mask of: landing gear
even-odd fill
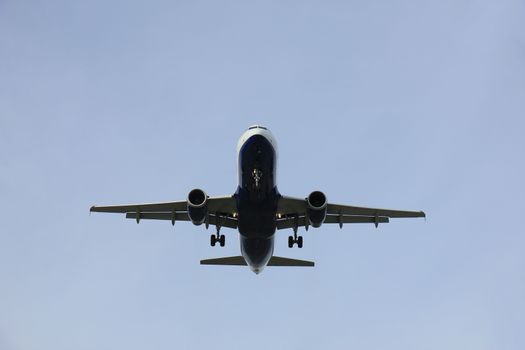
[[[299,216],[295,215],[294,219],[293,232],[293,236],[289,236],[288,239],[288,248],[292,248],[295,243],[297,243],[297,248],[302,248],[303,246],[303,236],[297,236],[297,232],[299,228]],[[308,226],[306,226],[306,230],[308,230]]]
[[[221,247],[224,247],[225,245],[225,236],[223,235],[211,235],[210,238],[210,244],[211,246],[215,246],[217,242],[218,242]]]
[[[220,228],[221,228],[220,224],[217,224],[216,227],[217,227],[217,231],[215,235],[211,235],[210,238],[210,244],[211,246],[215,246],[218,241],[220,245],[222,247],[226,246],[225,245],[225,236],[220,234]]]
[[[297,235],[299,224],[299,217],[295,214],[294,220],[294,224],[293,228],[294,234],[293,236],[289,236],[288,241],[288,247],[291,249],[296,242],[299,249],[303,247],[303,237]]]
[[[254,184],[256,189],[259,189],[260,185],[260,182],[263,175],[262,171],[261,171],[258,169],[253,169],[252,173],[253,181],[254,179]]]
[[[299,249],[303,247],[303,237],[301,236],[297,236],[297,233],[294,233],[294,236],[289,236],[288,239],[288,247],[291,248],[293,247],[296,242]]]

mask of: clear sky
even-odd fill
[[[525,297],[524,213],[525,3],[519,0],[485,1],[68,1],[0,1],[0,350],[123,349],[525,349]],[[376,229],[371,225],[326,226],[304,233],[304,249],[287,248],[288,232],[277,232],[276,255],[315,260],[316,268],[268,268],[258,276],[247,268],[198,266],[199,259],[240,254],[237,232],[226,229],[227,247],[209,247],[209,230],[186,223],[134,222],[116,214],[88,214],[90,205],[180,200],[198,186],[211,195],[233,194],[237,182],[235,146],[241,133],[254,122],[269,126],[279,143],[278,189],[289,196],[305,196],[316,188],[324,191],[331,202],[401,209],[426,210],[429,219],[397,219]]]

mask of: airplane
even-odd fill
[[[288,247],[303,248],[303,237],[298,235],[298,228],[303,226],[307,232],[310,227],[318,228],[325,224],[338,224],[341,229],[345,223],[372,223],[377,227],[381,223],[388,223],[390,218],[426,217],[424,211],[405,211],[351,206],[328,203],[326,195],[318,190],[312,192],[305,198],[297,198],[281,195],[277,188],[276,176],[277,156],[277,144],[271,132],[265,126],[253,125],[241,135],[237,147],[238,169],[238,186],[234,195],[210,197],[201,189],[197,188],[190,191],[186,200],[159,203],[101,206],[91,206],[90,212],[124,213],[128,219],[135,219],[137,223],[144,219],[171,221],[172,226],[177,221],[190,221],[195,225],[215,225],[217,233],[210,236],[210,246],[225,246],[225,236],[219,232],[223,226],[239,231],[241,256],[235,256],[201,260],[200,265],[230,265],[249,266],[257,275],[267,266],[300,266],[311,267],[316,264],[312,261],[302,260],[273,256],[276,230],[293,229],[293,236],[288,236]]]

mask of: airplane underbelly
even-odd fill
[[[238,225],[238,229],[241,235],[248,238],[267,238],[271,236],[275,233],[276,229],[276,224],[275,220],[274,215],[254,215],[240,214]]]
[[[242,236],[248,238],[269,238],[275,233],[276,227],[276,213],[278,200],[280,195],[277,190],[275,179],[275,172],[277,155],[273,144],[265,135],[255,134],[245,140],[239,150],[239,185],[236,194],[238,213],[238,229]]]
[[[257,273],[259,272],[267,265],[273,254],[274,246],[274,237],[273,235],[267,238],[246,238],[241,236],[241,252],[248,265]]]
[[[239,188],[237,192],[238,208],[238,229],[241,234],[246,237],[256,237],[267,238],[273,235],[276,230],[276,214],[278,199],[278,193],[276,187],[265,195],[265,200],[261,201],[252,201],[252,194],[248,191]]]

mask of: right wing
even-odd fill
[[[104,206],[92,206],[89,211],[94,212],[119,213],[125,213],[127,218],[134,219],[138,222],[143,219],[164,220],[170,220],[173,224],[177,221],[190,221],[187,210],[187,201],[176,201],[174,202],[150,203]],[[232,196],[223,196],[221,197],[211,197],[207,199],[208,211],[207,224],[216,225],[233,228],[237,228],[237,220],[234,216],[237,211],[235,198]]]
[[[345,223],[372,223],[377,226],[380,223],[388,223],[390,218],[400,218],[425,217],[425,213],[421,211],[407,211],[351,206],[328,203],[326,217],[324,223],[336,223],[341,226]],[[279,201],[278,206],[278,214],[282,217],[277,220],[277,228],[282,229],[307,226],[307,211],[308,207],[307,200],[304,199],[282,196]]]
[[[373,208],[362,207],[352,206],[333,204],[328,203],[327,209],[327,213],[334,214],[351,215],[376,216],[382,217],[397,218],[405,218],[426,217],[425,213],[422,211],[412,211],[396,210]]]

